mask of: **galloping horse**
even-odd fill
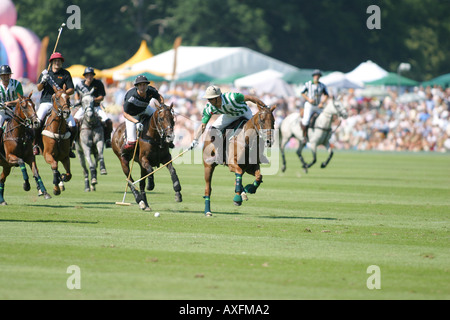
[[[289,140],[293,137],[299,141],[299,146],[296,152],[302,164],[303,169],[307,174],[309,168],[316,163],[317,157],[317,147],[320,145],[324,145],[328,152],[328,158],[321,164],[321,168],[325,168],[330,161],[333,155],[333,150],[330,145],[329,141],[333,133],[332,128],[333,116],[337,115],[345,119],[349,116],[347,110],[343,107],[341,102],[336,100],[333,100],[327,104],[316,120],[314,126],[308,129],[309,144],[312,151],[313,158],[310,164],[306,163],[302,155],[302,150],[306,144],[303,137],[302,131],[300,127],[300,116],[298,112],[289,115],[283,120],[280,126],[280,146],[283,164],[282,169],[283,173],[286,169],[286,162],[284,149]]]
[[[85,179],[85,191],[95,191],[97,182],[97,167],[100,163],[100,172],[102,176],[107,174],[103,155],[104,145],[104,133],[101,121],[95,111],[94,104],[94,98],[92,95],[93,89],[89,93],[81,96],[81,100],[82,108],[84,108],[84,115],[81,121],[80,128],[80,133],[76,143],[76,148],[81,165],[82,166]],[[91,181],[89,181],[89,172],[91,173]],[[86,162],[89,166],[89,171],[87,165]],[[94,162],[92,159],[93,156]]]
[[[174,128],[173,103],[169,106],[163,104],[157,108],[151,117],[142,120],[144,127],[142,136],[138,138],[135,161],[139,163],[141,170],[141,178],[153,172],[153,167],[161,164],[165,164],[172,159],[169,148],[169,144],[174,140]],[[145,191],[145,179],[139,181],[140,191],[137,191],[133,184],[133,180],[130,173],[130,162],[132,159],[132,155],[128,153],[122,153],[122,145],[126,142],[125,131],[125,123],[121,123],[113,135],[112,144],[113,151],[120,160],[123,172],[128,179],[128,184],[139,206],[143,210],[150,211]],[[170,173],[175,193],[175,202],[182,202],[181,187],[176,171],[171,162],[167,166]],[[148,178],[147,190],[154,190],[154,176],[150,175]]]
[[[0,165],[4,168],[0,177],[0,205],[6,205],[4,198],[4,192],[5,182],[11,171],[11,168],[19,166],[22,172],[24,181],[23,188],[26,192],[30,190],[30,186],[28,174],[25,165],[26,162],[32,170],[36,183],[39,195],[43,195],[46,200],[52,198],[47,192],[40,176],[36,163],[35,157],[32,150],[33,144],[33,136],[29,129],[35,128],[39,127],[40,122],[36,115],[35,106],[31,99],[31,93],[28,97],[24,97],[19,94],[19,99],[16,104],[14,112],[10,121],[6,124],[3,136],[2,142],[3,146],[0,151]]]
[[[69,155],[70,149],[70,132],[67,131],[67,125],[66,120],[70,114],[70,110],[69,97],[66,93],[66,86],[64,85],[62,89],[53,88],[55,92],[52,97],[53,106],[49,115],[45,121],[42,133],[43,153],[44,158],[47,163],[50,164],[53,171],[53,182],[54,186],[53,191],[54,195],[59,195],[65,189],[63,182],[68,182],[72,177],[70,169],[70,159]],[[67,173],[61,175],[58,169],[58,160],[62,163]]]
[[[228,137],[226,137],[228,149],[228,155],[225,151],[225,163],[231,172],[235,172],[235,195],[233,199],[235,205],[240,206],[243,200],[248,200],[247,194],[254,194],[259,186],[262,182],[262,178],[260,166],[261,161],[260,156],[263,155],[264,147],[271,147],[273,142],[274,119],[273,112],[276,106],[269,107],[263,107],[258,105],[258,112],[249,120],[245,124],[241,130],[231,138],[232,142],[228,145]],[[206,138],[203,148],[203,158],[205,181],[205,216],[212,216],[210,205],[211,193],[212,189],[211,184],[213,174],[217,164],[205,161],[214,149],[212,139]],[[254,182],[243,187],[242,180],[242,175],[246,172],[256,177]],[[219,139],[220,144],[223,139]]]

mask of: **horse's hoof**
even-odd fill
[[[97,179],[94,178],[91,180],[91,184],[94,185],[98,183]]]
[[[30,191],[31,187],[29,182],[27,180],[25,183],[24,181],[23,187],[24,191]]]
[[[176,193],[175,196],[175,202],[182,202],[182,197],[181,193]]]
[[[206,212],[205,215],[207,217],[212,217],[212,213],[210,212]]]
[[[281,169],[282,172],[284,173],[286,170],[286,166],[283,166]]]
[[[57,196],[61,194],[61,191],[59,187],[54,187],[53,192],[54,195]]]
[[[0,205],[5,206],[8,204],[4,201],[1,203],[0,204]]]
[[[70,173],[65,173],[67,174],[62,174],[61,176],[61,180],[64,182],[69,182],[71,180],[72,176]]]
[[[325,168],[326,166],[326,164],[322,163],[321,166],[321,168]]]
[[[46,191],[44,194],[44,199],[46,199],[47,200],[52,198]]]
[[[94,183],[92,186],[91,184],[90,191],[96,191],[96,188]]]
[[[248,201],[248,197],[246,193],[244,192],[242,192],[241,195],[243,201]]]
[[[155,185],[154,183],[150,183],[150,181],[147,185],[146,190],[148,191],[152,191],[154,189]]]
[[[91,191],[90,187],[86,188],[83,190],[86,192],[90,192]]]
[[[62,181],[59,183],[59,187],[61,191],[65,191],[65,187],[63,182]]]
[[[142,199],[138,204],[140,209],[143,210],[144,210],[148,207],[144,201]]]
[[[149,212],[150,211],[152,211],[150,207],[147,206],[145,209],[142,210]]]
[[[100,172],[101,175],[107,175],[107,170],[105,169],[101,169]]]

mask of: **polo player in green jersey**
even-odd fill
[[[221,132],[238,119],[243,118],[250,120],[252,116],[252,112],[246,103],[246,100],[262,106],[267,106],[260,99],[254,96],[230,92],[226,93],[222,93],[219,87],[213,85],[207,88],[204,98],[209,101],[203,111],[202,123],[195,135],[194,139],[191,145],[191,149],[198,145],[198,140],[205,130],[207,124],[212,116],[213,115],[220,115],[212,125],[213,128]],[[217,142],[215,145],[216,149],[215,156],[207,161],[212,163],[213,162],[220,163],[221,161],[220,157],[222,144]]]
[[[11,78],[12,73],[11,68],[7,65],[2,65],[0,68],[0,79],[1,77],[0,86],[0,139],[3,134],[3,127],[5,120],[11,119],[10,112],[7,112],[7,106],[10,110],[14,111],[15,106],[18,101],[18,94],[23,95],[23,91],[22,84],[17,80]]]

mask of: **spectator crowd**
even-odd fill
[[[370,96],[360,93],[358,89],[348,89],[338,92],[349,111],[349,117],[345,119],[336,119],[334,126],[335,131],[332,142],[336,149],[392,151],[427,151],[450,152],[450,88],[432,87],[415,87],[414,89],[399,96],[396,88],[389,90],[382,96]],[[193,133],[200,124],[201,116],[206,100],[202,98],[208,84],[190,83],[173,83],[164,82],[160,83],[152,83],[164,97],[166,104],[174,103],[174,110],[176,117],[176,126],[175,131],[177,135],[176,146],[183,147],[189,146],[192,140]],[[127,90],[133,85],[129,82],[115,82],[111,84],[105,84],[106,94],[103,107],[113,121],[115,129],[123,120],[122,111],[123,99]],[[300,111],[303,106],[304,102],[299,93],[292,97],[278,97],[269,93],[258,95],[267,105],[278,105],[275,114],[277,127],[288,114]],[[36,89],[35,85],[24,80],[24,93],[33,92],[33,98],[37,108],[40,94]],[[221,85],[222,92],[231,91],[254,94],[251,89],[236,89],[229,85]],[[292,140],[287,147],[296,148],[296,141]]]

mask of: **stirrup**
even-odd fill
[[[33,155],[34,155],[36,156],[40,154],[39,146],[38,145],[34,145],[33,148]]]

